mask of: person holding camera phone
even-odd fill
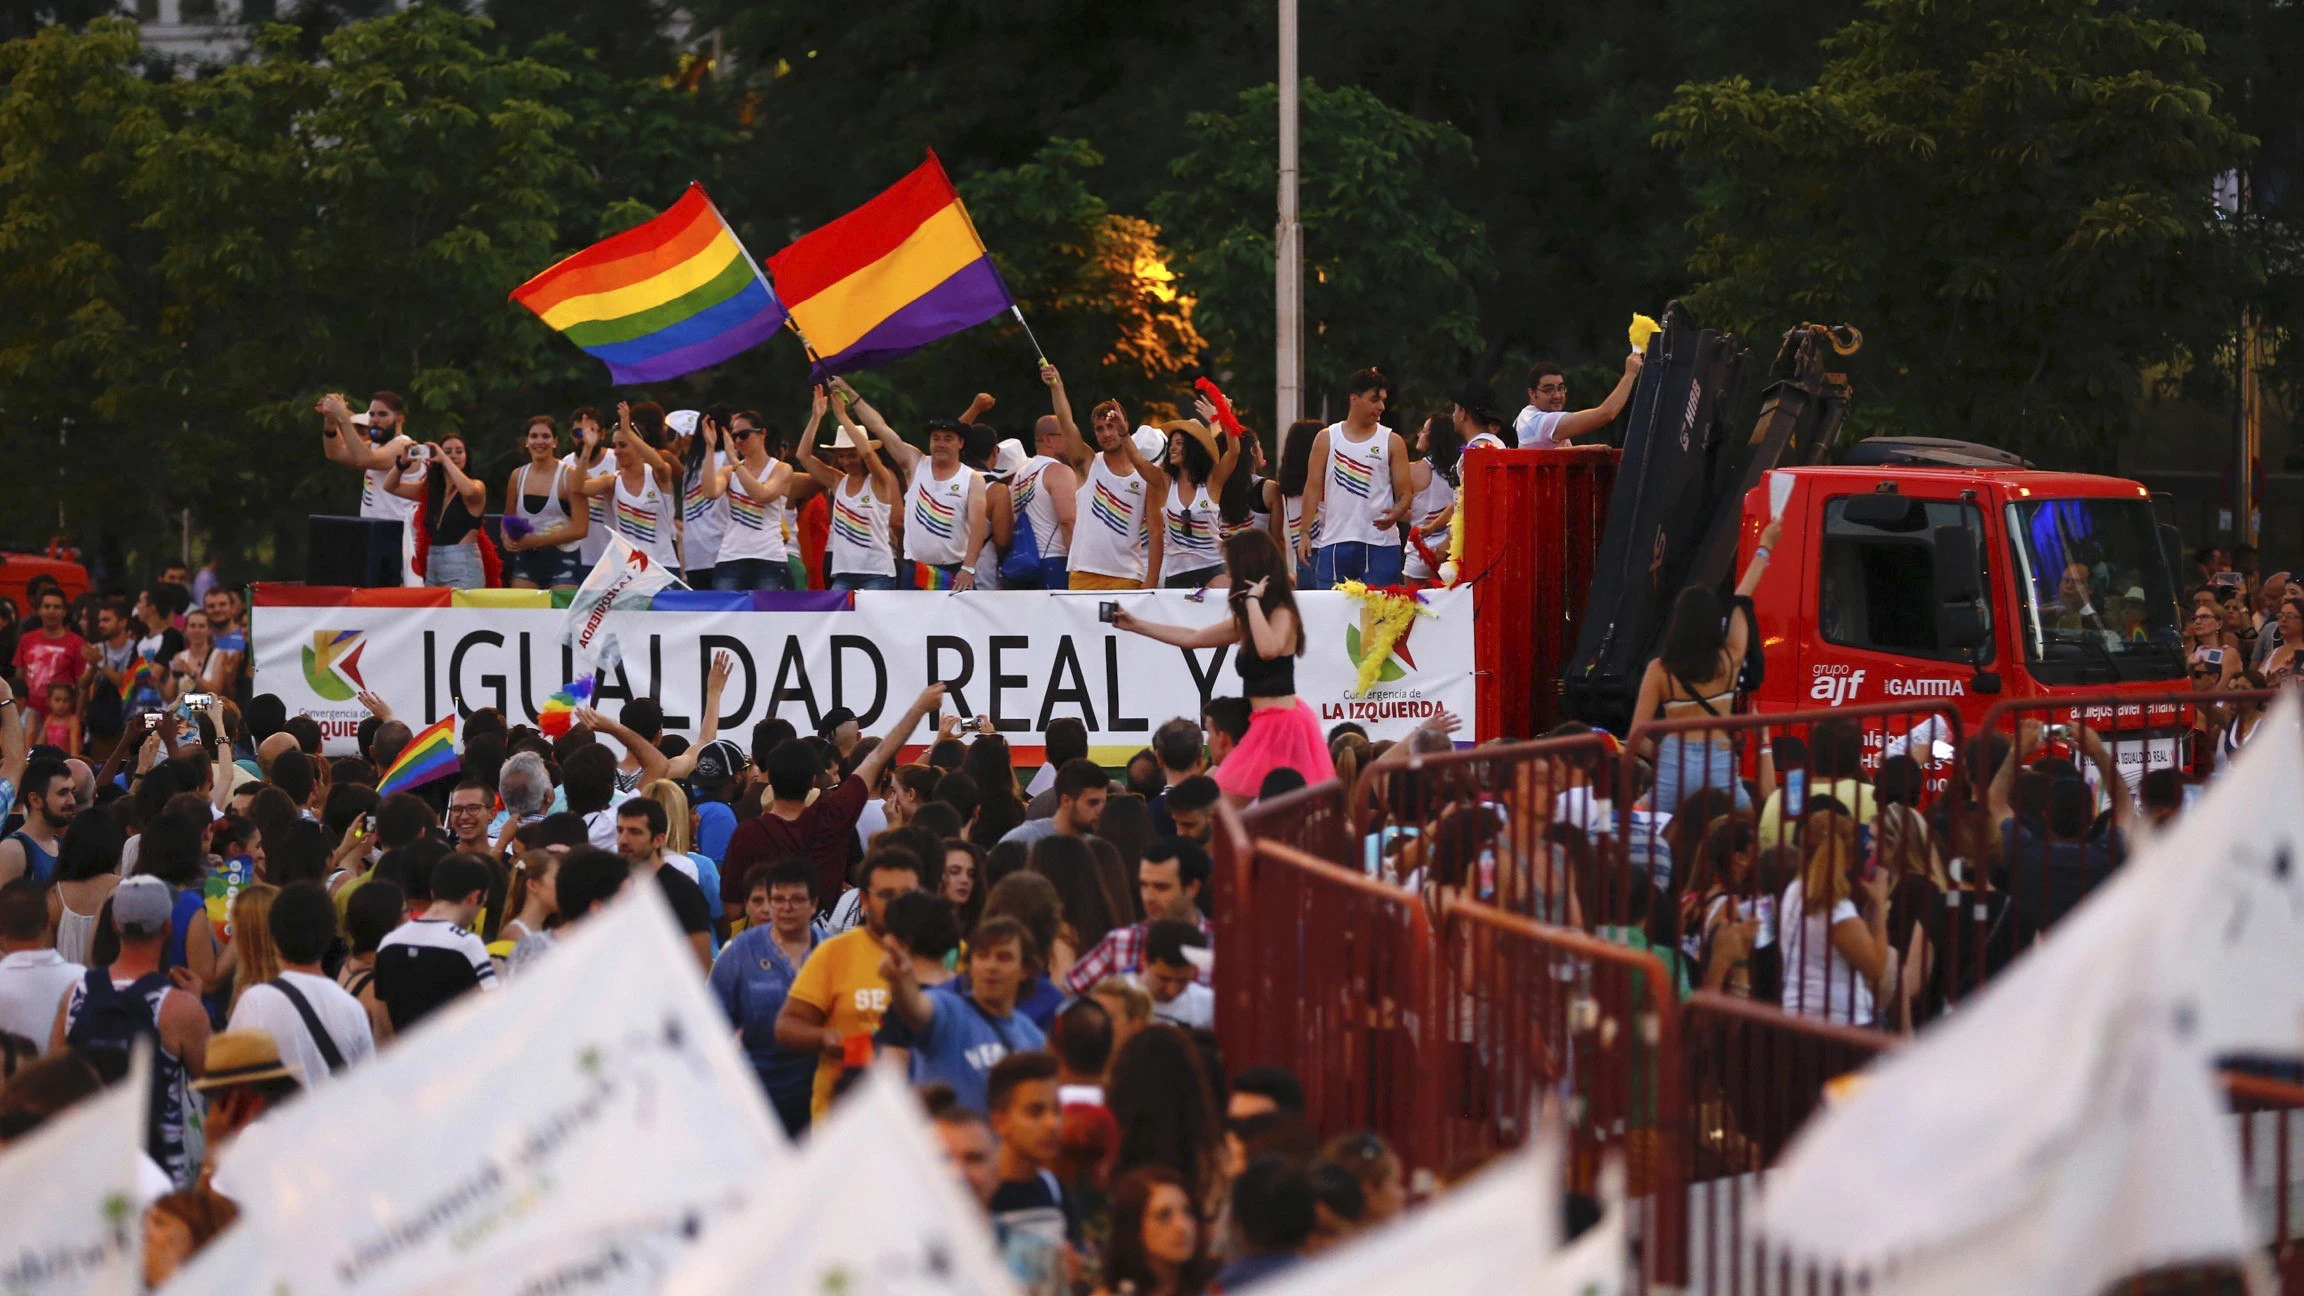
[[[449,433],[437,441],[410,447],[386,477],[386,491],[420,505],[410,521],[416,537],[413,565],[426,587],[457,589],[485,588],[495,584],[488,571],[493,553],[481,524],[487,502],[484,484],[468,474],[468,447],[460,434]]]
[[[1186,628],[1142,621],[1115,602],[1100,605],[1100,617],[1120,629],[1186,649],[1236,645],[1235,663],[1251,710],[1246,734],[1216,770],[1218,784],[1237,807],[1257,798],[1267,773],[1280,768],[1295,770],[1310,784],[1336,776],[1327,745],[1313,710],[1295,694],[1294,661],[1305,649],[1303,626],[1296,604],[1290,562],[1267,532],[1249,530],[1226,538],[1224,552],[1230,582],[1228,619],[1204,627]]]
[[[388,474],[404,466],[405,454],[415,445],[406,432],[403,398],[390,391],[378,391],[371,396],[366,413],[354,414],[342,393],[327,393],[314,407],[323,419],[323,451],[328,459],[364,473],[359,517],[401,523],[404,531],[415,512],[415,500],[388,490]],[[416,584],[410,549],[403,543],[403,584]],[[420,480],[423,470],[418,468],[403,475]]]

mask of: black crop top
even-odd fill
[[[1236,647],[1235,664],[1242,681],[1244,695],[1249,698],[1276,698],[1294,695],[1294,657],[1289,655],[1269,659],[1257,655],[1250,635],[1244,634]]]

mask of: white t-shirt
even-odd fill
[[[1784,966],[1781,1005],[1787,1012],[1849,1025],[1870,1025],[1875,1011],[1868,979],[1849,965],[1830,943],[1830,928],[1842,921],[1861,917],[1853,900],[1843,899],[1833,906],[1827,918],[1807,912],[1803,903],[1803,882],[1795,878],[1784,893],[1777,926]]]
[[[860,848],[868,848],[871,838],[888,827],[886,807],[882,799],[876,797],[868,800],[857,818],[856,830]],[[939,870],[942,862],[938,861]]]
[[[1554,440],[1559,421],[1566,417],[1566,411],[1542,412],[1531,406],[1525,406],[1513,422],[1520,448],[1554,448],[1561,443]]]
[[[391,468],[364,470],[360,510],[361,518],[405,522],[414,516],[419,501],[391,493],[386,487]],[[424,466],[412,466],[411,471],[403,474],[403,484],[422,481],[425,475]],[[372,447],[380,448],[391,444],[396,437],[382,442],[370,441]]]
[[[1191,1029],[1211,1029],[1213,1024],[1214,999],[1212,989],[1205,984],[1196,981],[1187,987],[1174,999],[1164,1003],[1155,1000],[1152,1007],[1152,1019]],[[1139,975],[1138,986],[1150,993]]]
[[[232,1029],[256,1028],[270,1033],[284,1061],[300,1068],[300,1080],[308,1089],[326,1080],[332,1072],[295,1006],[272,984],[249,986],[235,1006],[228,1026]],[[372,1057],[375,1051],[370,1019],[360,1002],[330,979],[300,972],[282,971],[279,976],[302,993],[348,1067]]]
[[[700,882],[700,874],[694,860],[687,854],[667,850],[662,853],[663,862],[685,876],[692,882]]]
[[[1050,761],[1039,767],[1026,785],[1025,796],[1027,800],[1035,798],[1054,787],[1056,776],[1056,765]]]
[[[52,948],[11,953],[0,959],[0,1029],[30,1040],[39,1054],[47,1051],[59,1005],[72,986],[84,979],[87,971],[82,965],[65,960]]]

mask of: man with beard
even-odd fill
[[[63,760],[41,759],[27,765],[21,787],[25,817],[23,826],[0,841],[0,885],[26,875],[45,887],[54,876],[62,835],[80,809],[70,770]]]

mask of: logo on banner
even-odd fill
[[[1412,624],[1395,645],[1377,675],[1377,683],[1391,682],[1406,678],[1415,668],[1415,663],[1407,648],[1413,633]],[[1362,628],[1356,624],[1347,624],[1345,631],[1345,652],[1355,670],[1364,664]]]
[[[1819,664],[1814,666],[1809,700],[1823,703],[1832,707],[1839,707],[1855,700],[1867,674],[1865,669],[1852,669],[1844,664]]]
[[[367,687],[359,672],[359,661],[366,644],[365,631],[322,630],[314,632],[311,645],[302,649],[303,674],[308,685],[317,696],[330,701],[349,701]]]

